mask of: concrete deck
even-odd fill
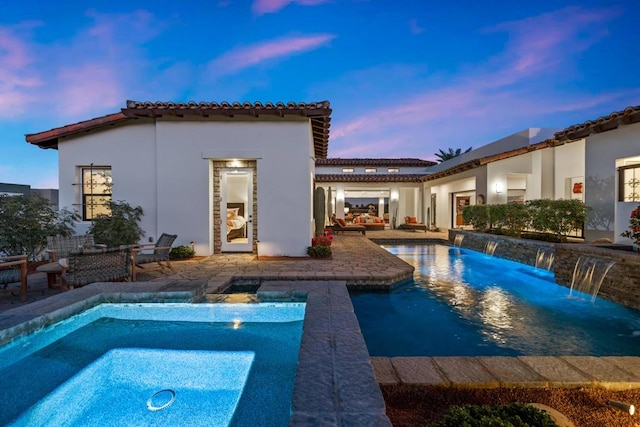
[[[413,267],[382,249],[371,240],[390,243],[438,241],[446,239],[446,233],[387,231],[368,231],[366,237],[356,233],[335,235],[331,260],[297,259],[259,260],[250,254],[227,254],[174,263],[176,274],[167,274],[157,269],[145,269],[138,275],[139,281],[134,283],[98,283],[64,293],[48,288],[44,273],[30,275],[28,301],[22,304],[17,296],[0,293],[0,344],[101,303],[105,302],[233,300],[234,295],[222,293],[232,284],[254,286],[259,301],[307,300],[307,307],[292,406],[290,425],[337,425],[390,426],[384,411],[384,402],[377,384],[415,384],[486,388],[511,387],[599,387],[614,390],[640,388],[640,357],[545,356],[501,357],[369,357],[348,293],[347,288],[389,288],[413,276]]]

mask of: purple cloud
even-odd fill
[[[259,64],[263,62],[293,55],[316,49],[329,43],[336,36],[328,34],[318,34],[318,35],[298,37],[286,37],[239,48],[226,53],[210,62],[208,67],[211,73],[218,76],[230,74]]]
[[[12,30],[0,27],[0,114],[11,116],[16,114],[23,110],[28,103],[33,99],[29,92],[29,90],[42,84],[42,82],[30,68],[34,58],[27,43],[19,38]]]
[[[273,13],[277,12],[291,3],[307,6],[314,6],[326,3],[331,0],[255,0],[252,7],[253,12],[257,15],[260,15],[268,13]]]
[[[628,101],[638,97],[640,90],[622,90],[605,94],[574,94],[570,96],[547,89],[539,80],[561,68],[572,67],[578,55],[606,36],[604,25],[619,13],[615,10],[585,10],[577,8],[567,8],[555,12],[498,25],[486,31],[506,31],[510,34],[509,42],[503,51],[484,61],[437,82],[429,79],[422,87],[436,87],[416,93],[397,94],[384,105],[354,110],[360,113],[354,117],[334,122],[331,131],[330,157],[365,155],[373,143],[384,148],[380,152],[392,157],[402,156],[431,158],[438,147],[458,147],[479,146],[530,126],[549,125],[531,122],[556,112],[577,111],[597,108],[602,105]],[[459,141],[460,125],[470,130],[467,139]],[[417,141],[415,135],[423,135]]]

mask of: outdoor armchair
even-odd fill
[[[70,253],[76,251],[81,247],[95,247],[94,238],[90,233],[86,235],[72,236],[47,236],[47,247],[44,251],[49,254],[50,262],[55,262],[62,258],[67,258]]]
[[[136,281],[136,267],[145,268],[140,265],[150,263],[157,263],[161,269],[167,268],[175,273],[175,271],[169,260],[169,254],[173,243],[178,236],[163,233],[162,234],[155,244],[142,244],[136,245],[132,248],[133,260],[133,268],[132,281]],[[151,253],[143,253],[151,251]]]
[[[132,257],[130,248],[109,248],[107,249],[86,249],[78,250],[69,254],[67,260],[66,270],[62,275],[62,289],[69,287],[71,288],[97,282],[128,281],[132,275]]]
[[[12,292],[7,286],[12,283],[16,283],[20,282],[20,293],[21,301],[26,301],[27,297],[27,255],[19,255],[15,256],[0,257],[0,287],[3,291]]]

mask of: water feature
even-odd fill
[[[498,243],[499,242],[495,241],[490,240],[485,244],[484,253],[489,256],[493,256],[497,247]]]
[[[554,260],[555,256],[555,251],[551,248],[539,248],[536,255],[535,268],[538,268],[550,271],[553,265]]]
[[[580,256],[576,262],[574,269],[570,291],[570,296],[572,296],[574,290],[590,295],[592,301],[595,301],[603,280],[607,273],[615,263],[615,261],[587,256]]]
[[[31,335],[19,339],[0,349],[0,387],[6,391],[0,404],[0,425],[87,425],[83,420],[109,419],[116,425],[123,425],[122,420],[141,420],[137,425],[287,425],[291,412],[291,402],[300,346],[305,303],[217,304],[159,304],[103,304]],[[84,404],[68,404],[77,400]]]
[[[640,356],[640,312],[600,298],[591,303],[591,295],[576,293],[569,299],[569,288],[556,284],[553,272],[495,257],[489,258],[480,252],[440,245],[397,245],[384,248],[416,267],[413,281],[388,293],[352,293],[352,302],[371,356],[512,356],[525,355],[548,356],[572,355],[615,356]]]
[[[455,248],[456,247],[461,248],[461,245],[463,240],[465,236],[462,234],[456,234],[453,244]]]

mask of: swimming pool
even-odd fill
[[[595,355],[600,356],[617,355],[640,356],[640,312],[599,298],[592,303],[590,295],[569,298],[569,289],[556,284],[552,273],[521,264],[465,249],[434,244],[430,245],[403,245],[382,247],[415,266],[414,281],[389,293],[351,293],[352,302],[371,356],[444,356]]]
[[[145,425],[181,424],[187,414],[192,417],[188,425],[228,425],[262,425],[287,425],[291,412],[291,401],[302,332],[305,303],[262,303],[258,304],[103,304],[25,338],[20,339],[0,349],[0,386],[5,391],[0,402],[0,424],[35,425],[60,425],[60,418],[39,418],[52,403],[61,402],[57,410],[64,414],[64,425],[80,425],[101,411],[117,419],[118,401],[122,399],[126,417],[143,417]],[[77,394],[83,396],[83,405],[63,405]],[[147,386],[136,403],[132,405],[130,396]],[[166,408],[156,409],[170,402]]]

